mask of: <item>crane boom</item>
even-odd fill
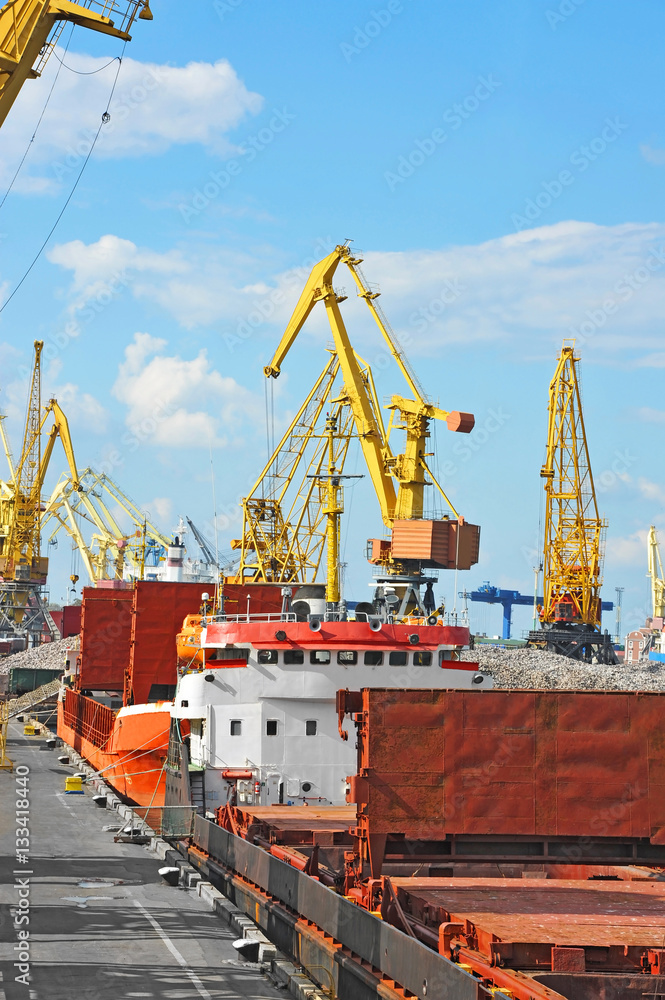
[[[127,41],[131,39],[129,31],[135,18],[148,19],[152,17],[147,0],[86,0],[82,4],[65,0],[10,0],[0,8],[0,126],[3,124],[24,83],[39,76],[55,44],[64,23],[68,22]],[[117,15],[115,22],[109,14]]]
[[[391,576],[404,575],[417,582],[425,568],[468,568],[478,560],[479,527],[466,524],[453,508],[441,486],[436,482],[426,458],[431,419],[444,420],[450,430],[469,433],[475,424],[472,414],[445,411],[428,400],[395,334],[376,302],[379,292],[367,283],[360,267],[362,260],[344,243],[314,266],[270,364],[264,368],[265,377],[278,377],[285,358],[317,302],[324,303],[334,342],[333,356],[337,359],[344,384],[342,396],[352,415],[353,424],[379,505],[384,526],[391,532],[391,542],[372,539],[372,563],[381,564]],[[347,297],[333,288],[332,280],[339,262],[344,262],[352,272],[359,296],[366,302],[414,398],[393,395],[388,406],[392,413],[386,434],[370,369],[354,351],[338,305]],[[430,477],[454,516],[428,520],[424,515],[424,491]],[[392,428],[405,430],[406,442],[403,454],[392,455],[389,439]]]
[[[355,257],[347,245],[338,245],[332,253],[314,266],[271,362],[264,370],[267,377],[278,377],[284,359],[317,302],[324,301],[359,440],[386,527],[392,528],[395,521],[423,518],[427,466],[424,461],[430,419],[445,420],[449,429],[466,433],[472,430],[474,423],[473,415],[445,411],[429,403],[396,337],[375,301],[379,293],[368,285],[360,268],[361,258]],[[401,426],[406,430],[406,446],[403,455],[393,456],[381,420],[377,416],[370,387],[351,344],[339,307],[345,296],[336,293],[332,285],[332,278],[341,260],[348,266],[359,289],[359,296],[365,300],[415,399],[411,400],[398,395],[392,397],[390,407],[398,413]],[[398,480],[399,488],[396,492],[393,479]]]

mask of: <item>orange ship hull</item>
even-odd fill
[[[76,751],[96,770],[103,773],[105,779],[123,799],[135,805],[160,807],[164,805],[165,785],[165,763],[168,747],[171,703],[139,705],[121,709],[117,714],[105,706],[74,691],[66,690],[64,701],[59,702],[57,732],[59,737]]]

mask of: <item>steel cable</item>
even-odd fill
[[[109,109],[116,87],[127,42],[125,42],[121,54],[118,58],[118,67],[105,110],[102,115],[99,127],[69,195],[49,232],[29,266],[14,289],[0,308],[0,314],[5,310],[25,281],[37,263],[56,229],[74,195],[104,126],[111,120]]]
[[[10,193],[27,157],[48,106],[59,76],[61,67],[63,65],[60,59],[61,65],[57,71],[45,103],[32,136],[7,190],[0,204],[1,209]],[[65,48],[65,55],[69,48],[76,25],[72,24],[72,28]]]

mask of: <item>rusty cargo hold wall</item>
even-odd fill
[[[357,853],[370,862],[373,876],[379,874],[384,860],[516,860],[533,862],[665,864],[665,694],[630,692],[404,690],[366,689],[360,692],[339,691],[340,727],[345,714],[353,714],[358,728],[358,774],[350,778],[349,802],[357,802]]]
[[[208,584],[192,583],[136,582],[125,589],[87,588],[83,589],[81,648],[76,686],[79,691],[111,691],[125,694],[125,703],[144,703],[148,701],[168,699],[176,683],[176,635],[180,631],[185,615],[199,612],[202,593],[212,588]],[[251,594],[251,613],[280,612],[282,598],[280,585],[225,585],[225,608],[228,615],[244,614],[247,606],[247,593]]]

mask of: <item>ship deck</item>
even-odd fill
[[[285,995],[272,987],[256,966],[241,962],[231,943],[237,935],[208,910],[194,891],[168,887],[157,874],[161,863],[140,846],[114,842],[114,833],[103,827],[122,823],[115,812],[95,807],[89,789],[82,795],[64,795],[65,778],[74,772],[58,764],[56,752],[42,751],[43,739],[23,737],[22,726],[12,723],[9,730],[8,753],[16,765],[28,767],[30,848],[27,864],[16,864],[14,853],[17,774],[0,770],[0,841],[3,845],[0,896],[0,997],[7,1000],[69,1000],[74,997],[114,1000],[120,997],[180,998],[184,1000],[212,1000],[219,997],[275,998]],[[17,933],[9,913],[18,903],[17,878],[28,879],[30,987],[14,980],[21,972],[15,968]]]

